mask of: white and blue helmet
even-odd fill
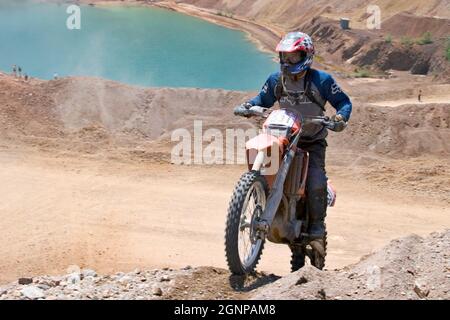
[[[311,37],[305,33],[299,32],[290,32],[282,38],[275,51],[279,52],[280,58],[281,69],[283,73],[294,75],[299,74],[311,67],[315,53],[315,49]]]

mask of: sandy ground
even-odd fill
[[[193,119],[202,119],[210,126],[221,129],[237,126],[241,121],[232,116],[231,109],[250,94],[220,90],[144,89],[98,79],[72,78],[46,82],[35,80],[27,84],[0,74],[0,172],[2,201],[0,205],[0,284],[25,276],[64,273],[69,265],[92,268],[103,274],[140,268],[183,267],[187,265],[226,268],[223,239],[227,207],[235,184],[245,169],[239,166],[193,167],[171,165],[163,162],[170,144],[160,139],[176,128],[191,128]],[[387,244],[389,240],[414,233],[424,235],[450,227],[448,140],[448,107],[436,105],[425,107],[408,106],[396,108],[356,107],[351,125],[341,136],[330,135],[328,155],[328,173],[338,191],[338,205],[329,212],[328,222],[330,241],[327,269],[339,268],[358,261],[360,257]],[[259,269],[282,275],[289,272],[289,251],[287,247],[268,244]],[[368,92],[384,92],[386,99],[393,99],[385,93],[389,83],[380,82],[376,88],[350,85],[361,97]]]
[[[87,159],[56,158],[3,148],[0,154],[0,191],[2,195],[0,231],[0,283],[5,283],[21,276],[63,273],[69,265],[93,268],[102,273],[133,270],[137,268],[182,267],[188,265],[225,267],[223,239],[226,210],[233,187],[243,170],[240,166],[220,167],[189,167],[149,164],[142,165]],[[339,169],[329,168],[330,174],[339,193],[337,207],[330,210],[328,221],[330,241],[327,269],[333,269],[357,262],[361,256],[381,247],[391,239],[412,233],[423,235],[450,227],[450,208],[444,203],[423,198],[407,196],[389,189],[376,189],[364,180],[338,175]],[[287,247],[271,244],[265,249],[259,269],[282,275],[289,273],[289,252]]]

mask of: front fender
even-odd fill
[[[275,145],[279,145],[279,140],[275,137],[271,135],[264,133],[263,133],[249,140],[246,144],[246,149],[248,150],[253,149],[259,151],[267,149],[272,147]]]

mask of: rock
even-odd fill
[[[145,291],[149,288],[149,284],[144,284],[146,283],[137,285],[137,289],[140,290],[145,290]]]
[[[84,269],[83,268],[82,273],[83,278],[90,277],[97,277],[97,275],[96,271],[95,271],[91,269]]]
[[[18,284],[21,285],[28,285],[32,283],[33,283],[33,279],[31,278],[19,278],[18,280]]]
[[[122,284],[132,282],[133,279],[131,279],[133,278],[127,275],[123,275],[125,276],[120,277],[117,281]]]
[[[415,274],[416,273],[412,270],[410,269],[405,270],[408,271],[406,272],[414,276]]]
[[[45,294],[43,290],[35,286],[26,286],[28,287],[24,287],[20,292],[23,296],[29,299],[35,299],[44,298],[45,296]]]
[[[192,268],[192,266],[188,265],[186,266],[181,270],[191,270]]]
[[[83,280],[85,283],[94,283],[96,282],[96,278],[91,276],[86,276],[88,277],[84,277]]]
[[[46,290],[50,289],[50,286],[49,286],[45,284],[38,284],[37,287],[45,291]]]
[[[81,274],[81,268],[77,265],[70,265],[66,270],[66,274],[68,275],[76,273]]]
[[[38,285],[45,285],[51,287],[55,287],[59,286],[61,281],[60,280],[50,279],[38,279],[35,283]]]
[[[152,289],[152,294],[156,296],[162,296],[163,293],[161,288],[156,286],[155,285]]]
[[[81,281],[81,277],[79,273],[72,273],[67,276],[66,280],[69,285],[72,284],[77,284]]]
[[[160,278],[160,282],[166,282],[170,281],[170,277],[166,275],[165,275]]]
[[[427,297],[429,295],[430,291],[426,286],[427,285],[423,283],[415,280],[414,291],[418,296],[419,298],[423,299]]]

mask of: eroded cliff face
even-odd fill
[[[450,18],[450,10],[448,1],[444,0],[433,0],[425,2],[418,0],[405,1],[405,0],[398,1],[392,0],[388,1],[382,0],[350,0],[346,1],[332,0],[318,0],[314,1],[300,0],[281,0],[277,1],[267,0],[183,0],[174,2],[178,4],[190,4],[204,8],[217,10],[218,13],[227,14],[233,14],[253,19],[277,24],[284,27],[289,28],[302,24],[305,20],[321,15],[332,18],[347,17],[351,19],[355,27],[365,27],[368,14],[367,12],[370,5],[377,5],[381,11],[381,17],[383,21],[401,12],[406,11],[414,15],[436,16],[446,18]],[[131,2],[150,3],[167,2],[169,1],[128,1]],[[90,0],[84,2],[96,3],[105,2],[104,0]],[[121,0],[109,0],[106,2],[124,2]]]

